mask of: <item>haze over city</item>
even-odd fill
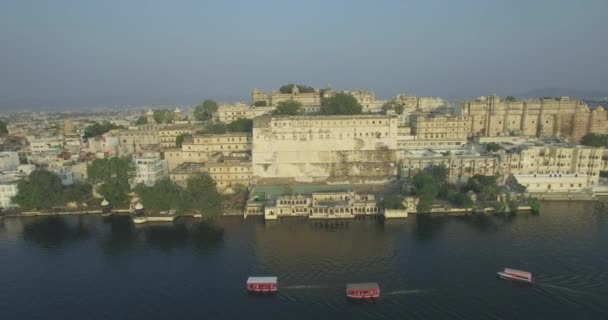
[[[524,95],[532,90],[548,88],[565,88],[561,91],[576,96],[606,96],[605,84],[608,80],[608,65],[605,60],[608,43],[607,1],[380,1],[371,5],[366,1],[178,1],[8,1],[0,3],[0,70],[0,109],[39,108],[83,108],[120,105],[195,104],[207,98],[223,101],[249,100],[252,87],[267,91],[287,82],[307,83],[316,87],[363,88],[374,90],[377,96],[387,98],[399,93],[460,99],[490,94],[509,95]]]

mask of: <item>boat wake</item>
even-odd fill
[[[282,289],[317,289],[328,288],[328,286],[316,285],[294,285],[292,286],[283,286]]]
[[[385,295],[399,295],[416,294],[420,294],[430,292],[434,289],[411,289],[409,290],[399,290],[383,293]]]

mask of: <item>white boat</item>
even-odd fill
[[[503,279],[528,283],[533,283],[533,280],[532,275],[530,272],[514,269],[509,268],[505,268],[502,272],[497,272],[498,276]]]

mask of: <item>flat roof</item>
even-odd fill
[[[247,283],[276,283],[278,282],[278,278],[276,277],[250,277],[247,279]]]

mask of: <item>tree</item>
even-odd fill
[[[91,125],[87,126],[84,131],[84,138],[88,138],[100,136],[110,131],[111,130],[120,129],[124,129],[124,127],[122,126],[116,125],[108,121],[104,121],[101,123],[95,122]]]
[[[255,101],[253,105],[255,106],[253,107],[262,107],[267,106],[267,102],[265,100],[261,100],[259,101]]]
[[[285,94],[289,94],[291,93],[294,86],[298,87],[300,93],[314,93],[315,89],[309,86],[299,84],[295,84],[289,83],[291,84],[287,84],[283,85],[279,88],[279,92]]]
[[[516,99],[514,96],[507,96],[505,99],[505,101],[509,102],[513,102],[517,100]]]
[[[499,192],[499,188],[497,182],[497,176],[489,176],[477,174],[472,177],[470,177],[465,188],[466,192],[470,190],[475,192],[479,194],[482,200],[495,200]]]
[[[176,146],[181,148],[182,144],[186,137],[192,137],[192,135],[191,134],[183,133],[185,134],[181,134],[176,137]]]
[[[222,204],[222,198],[216,188],[216,184],[212,177],[207,173],[195,173],[187,179],[186,188],[182,194],[179,212],[192,212],[201,213],[207,216],[217,216],[221,214]]]
[[[502,146],[499,144],[493,142],[489,142],[491,143],[484,144],[486,151],[491,152],[496,152],[502,149]]]
[[[174,120],[175,116],[175,112],[173,110],[167,109],[162,109],[158,110],[154,110],[153,115],[155,121],[160,124],[165,123],[170,123]]]
[[[416,191],[416,195],[420,198],[417,207],[417,212],[422,213],[429,211],[437,196],[439,191],[439,186],[435,180],[431,175],[421,172],[415,175],[413,179],[413,183]]]
[[[303,106],[301,102],[293,100],[284,100],[286,101],[281,101],[277,104],[277,108],[273,111],[273,114],[278,115],[296,115],[301,113],[302,111]]]
[[[232,122],[227,125],[227,131],[232,132],[252,132],[253,126],[253,121],[254,120],[250,119],[241,118],[236,120]]]
[[[157,213],[177,208],[181,201],[181,188],[174,183],[170,179],[166,178],[155,183],[155,185],[151,187],[145,186],[143,183],[136,186],[135,191],[139,197],[142,204],[148,213]]]
[[[61,204],[63,187],[60,178],[53,173],[45,170],[35,170],[25,179],[19,181],[17,186],[18,190],[17,195],[11,200],[23,209],[27,210],[36,209],[48,209]]]
[[[203,101],[200,105],[196,106],[194,112],[194,118],[199,121],[207,121],[211,119],[212,118],[212,114],[217,111],[218,107],[218,103],[213,100],[208,99]]]
[[[62,203],[77,202],[84,202],[90,200],[92,197],[92,186],[87,183],[77,182],[70,186],[64,187],[62,195]]]
[[[9,133],[6,125],[1,119],[0,121],[0,136],[7,136]]]
[[[147,118],[143,116],[140,116],[135,123],[135,125],[143,125],[147,124]]]
[[[383,111],[393,110],[398,114],[402,114],[404,109],[403,105],[394,100],[391,100],[387,102],[382,106]]]
[[[596,147],[608,147],[608,135],[604,134],[589,133],[582,137],[580,144],[587,146]]]
[[[108,159],[95,159],[87,168],[87,178],[90,183],[97,186],[97,191],[109,201],[113,205],[118,206],[128,204],[128,194],[130,189],[129,180],[132,176],[134,169],[133,165],[129,159],[125,157],[115,157]]]
[[[380,208],[385,209],[405,209],[405,207],[403,204],[403,198],[401,195],[395,194],[393,195],[389,195],[384,198],[379,204]]]
[[[321,104],[320,113],[327,115],[349,115],[360,114],[362,110],[362,106],[358,102],[353,96],[345,93],[336,93],[334,96],[322,99]]]

